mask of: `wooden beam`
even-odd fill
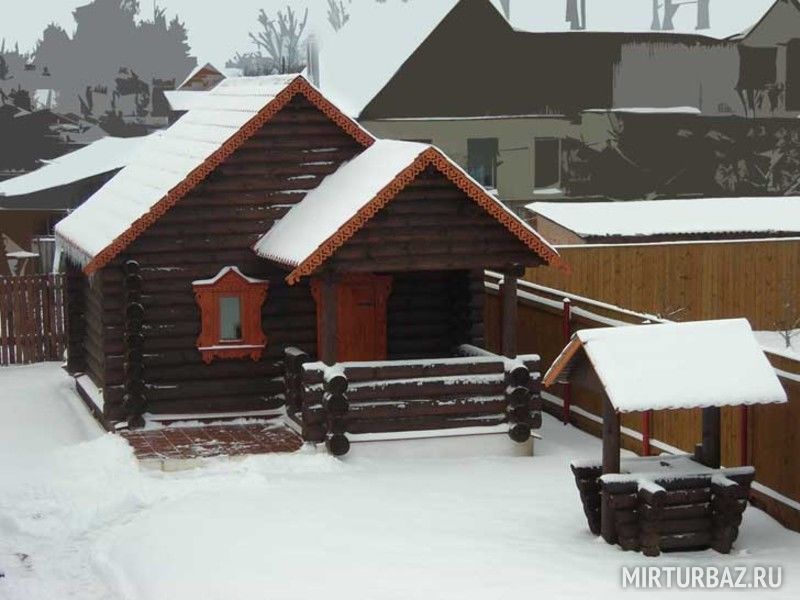
[[[615,474],[620,472],[620,418],[607,396],[603,400],[603,474]]]
[[[502,305],[502,352],[506,357],[515,358],[517,354],[517,314],[518,302],[517,298],[518,282],[518,277],[524,274],[524,270],[516,265],[504,269],[504,282],[501,287]]]
[[[327,273],[322,276],[321,285],[322,317],[321,329],[318,333],[321,339],[320,348],[321,355],[320,360],[328,365],[333,365],[337,362],[338,318],[338,288],[335,276],[331,273]]]
[[[719,468],[721,461],[721,415],[719,407],[710,407],[702,409],[702,441],[701,460],[703,464],[711,468]]]

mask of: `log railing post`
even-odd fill
[[[294,347],[288,347],[284,349],[284,380],[286,391],[286,398],[287,410],[291,413],[298,413],[302,408],[301,404],[302,398],[302,374],[301,376],[302,365],[311,361],[310,356],[306,353],[299,349]]]
[[[330,453],[336,456],[341,456],[349,452],[350,442],[346,436],[347,426],[346,419],[349,408],[349,404],[346,394],[348,386],[348,380],[343,370],[332,368],[326,370],[323,385],[324,392],[323,403],[328,419],[328,433],[326,441],[326,446]]]
[[[510,358],[515,358],[518,352],[517,327],[517,323],[518,301],[517,297],[518,285],[518,277],[524,276],[524,269],[518,265],[513,265],[504,269],[504,279],[501,287],[502,307],[502,343],[501,341],[503,355]]]
[[[145,423],[143,417],[147,407],[144,382],[143,349],[144,338],[143,331],[144,308],[141,302],[141,293],[142,281],[138,262],[129,259],[124,266],[125,279],[124,284],[126,301],[125,308],[125,357],[124,370],[125,374],[124,385],[124,407],[129,427],[134,428],[143,427]]]
[[[509,428],[509,438],[518,443],[524,443],[530,438],[533,420],[531,402],[533,394],[530,388],[531,376],[529,369],[522,362],[512,361],[507,361],[505,367],[506,397]]]

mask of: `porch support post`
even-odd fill
[[[518,277],[524,276],[524,268],[518,265],[511,265],[503,270],[504,280],[501,290],[502,302],[502,352],[504,356],[511,358],[515,358],[518,352],[517,343],[517,299]]]
[[[319,333],[321,339],[319,360],[330,366],[334,365],[337,360],[338,316],[338,298],[336,276],[332,273],[327,273],[322,276],[321,285],[322,319],[322,327]]]
[[[603,402],[603,409],[602,413],[603,419],[602,429],[603,433],[603,474],[616,474],[620,472],[620,419],[609,398],[605,396]],[[615,510],[610,504],[610,495],[601,485],[601,535],[607,543],[613,544],[617,542],[615,515]]]
[[[721,413],[719,407],[702,408],[702,439],[701,462],[706,466],[710,468],[719,468],[721,461]]]
[[[608,397],[605,397],[603,403],[603,474],[616,474],[620,472],[620,420],[619,416]]]

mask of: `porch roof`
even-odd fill
[[[287,279],[291,284],[314,272],[423,171],[432,165],[448,178],[545,262],[552,264],[560,263],[557,251],[552,247],[535,231],[477,183],[462,169],[433,146],[418,143],[390,140],[378,140],[358,156],[327,177],[253,246],[259,256],[293,268]]]
[[[757,342],[746,319],[613,327],[578,331],[547,372],[543,381],[546,387],[572,378],[571,368],[579,357],[585,356],[613,406],[619,412],[778,403],[787,402],[787,396],[774,371]]]

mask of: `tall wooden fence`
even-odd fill
[[[756,467],[756,481],[753,485],[752,500],[785,525],[800,532],[800,411],[800,361],[780,354],[765,352],[789,397],[788,404],[756,406],[745,409],[734,407],[722,409],[722,463],[726,466],[736,466],[747,463]],[[518,336],[520,353],[540,353],[542,373],[546,371],[563,348],[572,333],[580,329],[659,322],[659,318],[521,280],[519,291]],[[682,451],[691,453],[701,437],[701,410],[656,411],[650,415],[649,429],[652,453]],[[602,398],[583,389],[556,386],[542,392],[544,410],[594,435],[601,435]],[[491,351],[500,347],[501,304],[497,294],[500,277],[491,275],[487,278],[486,344]],[[644,448],[644,420],[641,412],[622,415],[623,447],[641,454]]]
[[[0,365],[13,365],[62,360],[66,344],[65,292],[64,275],[34,275],[32,276],[0,277]]]
[[[542,267],[528,270],[525,278],[530,282],[634,310],[668,316],[673,313],[676,320],[685,321],[739,317],[747,317],[755,330],[778,330],[784,322],[793,322],[800,313],[800,239],[777,239],[777,240],[647,244],[558,247],[559,252],[572,269],[569,274],[553,267]]]

